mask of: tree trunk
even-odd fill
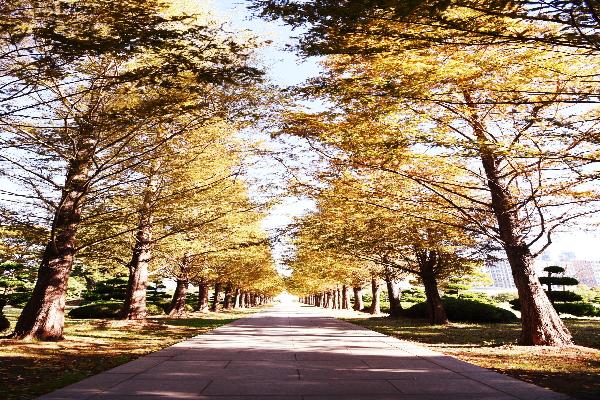
[[[215,312],[219,312],[220,306],[220,293],[222,286],[221,282],[216,282],[215,285],[214,289],[214,293],[212,303],[210,309],[210,311]]]
[[[198,300],[197,311],[202,312],[200,313],[205,313],[209,311],[209,286],[203,278],[198,284]]]
[[[15,327],[12,337],[20,339],[59,340],[63,339],[64,317],[64,312],[68,279],[70,275],[76,250],[76,235],[81,219],[81,214],[84,200],[89,188],[88,182],[94,152],[97,142],[91,135],[78,142],[79,147],[74,157],[69,161],[66,178],[59,205],[54,215],[50,239],[45,248],[38,272],[38,276],[31,297],[23,309]]]
[[[334,290],[333,290],[331,295],[332,301],[332,309],[338,309],[339,307],[337,292],[337,289],[336,289]]]
[[[402,307],[401,302],[399,285],[390,277],[385,278],[388,293],[388,297],[390,305],[390,317],[397,318],[401,316],[402,312]]]
[[[514,280],[518,291],[521,308],[521,319],[522,329],[520,339],[520,344],[525,345],[563,346],[572,344],[572,336],[560,318],[549,300],[537,278],[533,266],[533,259],[527,247],[517,248],[506,248],[506,249]]]
[[[341,290],[338,286],[335,291],[336,300],[337,304],[337,309],[342,309],[342,301]]]
[[[478,143],[480,156],[487,180],[487,184],[490,191],[492,208],[498,224],[498,229],[511,269],[514,281],[518,291],[521,308],[521,323],[522,327],[520,341],[521,345],[546,345],[553,346],[572,345],[572,337],[549,300],[537,278],[533,266],[533,259],[530,248],[525,241],[519,225],[518,210],[517,203],[508,187],[504,187],[495,151],[487,137],[484,128],[478,123],[479,119],[469,93],[465,91],[464,96],[467,103],[472,109],[472,120],[471,124]]]
[[[145,192],[140,214],[133,252],[131,260],[129,264],[129,273],[128,286],[124,305],[121,314],[121,319],[134,320],[144,319],[147,313],[146,306],[146,296],[148,276],[148,270],[151,258],[152,248],[153,244],[152,239],[152,232],[154,219],[152,211],[152,205],[156,189],[155,179],[151,177]]]
[[[246,297],[245,292],[241,291],[240,294],[240,308],[244,309],[245,307],[246,309]]]
[[[364,305],[362,291],[362,287],[358,286],[360,287],[353,287],[354,299],[353,309],[356,311],[360,311],[364,309]]]
[[[424,276],[421,276],[425,289],[426,299],[428,307],[428,311],[429,319],[432,324],[440,325],[447,324],[448,320],[440,297],[436,278],[432,275],[428,275]]]
[[[244,303],[245,301],[245,306],[248,308],[252,307],[251,301],[251,297],[249,292],[246,292],[244,298],[245,298]]]
[[[381,288],[379,283],[377,279],[372,279],[371,283],[372,291],[372,302],[371,306],[369,310],[370,314],[376,315],[381,313],[380,308],[380,296]]]
[[[232,309],[233,305],[232,290],[232,286],[229,282],[225,287],[224,296],[224,309],[228,310]]]
[[[235,295],[233,304],[233,308],[241,308],[241,289],[237,288],[235,291]]]
[[[172,300],[170,307],[169,316],[179,318],[186,314],[186,301],[189,284],[189,280],[178,279],[177,284]]]
[[[347,285],[343,285],[342,290],[342,309],[349,310],[350,308],[350,296],[349,289]]]

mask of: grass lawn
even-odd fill
[[[454,323],[447,326],[433,326],[422,320],[404,319],[392,319],[385,317],[343,319],[372,330],[402,339],[419,342],[430,348],[486,368],[492,369],[519,379],[582,399],[600,399],[600,319],[569,319],[565,321],[573,336],[577,346],[567,348],[535,347],[520,346],[516,345],[520,330],[520,324],[476,324]]]
[[[191,314],[186,319],[169,319],[165,317],[153,317],[142,323],[94,319],[79,320],[66,318],[65,340],[60,342],[18,341],[4,339],[0,340],[0,398],[8,400],[22,400],[36,397],[132,360],[141,356],[161,349],[183,340],[226,324],[246,315],[258,311],[254,309],[228,312],[201,314]],[[20,310],[7,307],[5,313],[13,326]]]

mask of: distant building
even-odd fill
[[[494,282],[492,286],[493,288],[510,289],[514,289],[515,287],[510,266],[507,260],[500,260],[490,263],[486,263],[483,268],[483,272],[487,273],[491,277]]]
[[[538,276],[545,276],[544,268],[551,265],[558,265],[565,268],[565,276],[572,276],[578,279],[580,283],[590,287],[595,287],[600,286],[600,261],[580,260],[575,260],[556,262],[548,260],[546,256],[535,261],[534,269]],[[510,266],[507,260],[500,260],[488,263],[483,267],[483,271],[492,277],[494,284],[489,288],[504,289],[515,289],[514,283]]]

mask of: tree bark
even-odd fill
[[[447,324],[448,320],[439,294],[437,281],[434,275],[421,276],[425,289],[426,299],[428,307],[429,320],[432,324],[439,325]]]
[[[385,280],[386,282],[387,289],[390,306],[390,317],[397,318],[401,316],[402,312],[401,297],[399,285],[390,277],[388,275]]]
[[[229,282],[225,287],[224,294],[224,310],[228,310],[232,309],[233,305],[232,290],[232,286]]]
[[[89,176],[92,165],[93,155],[97,142],[93,135],[86,135],[78,144],[79,148],[68,164],[66,178],[59,205],[54,214],[50,238],[45,248],[38,272],[38,276],[31,297],[23,309],[15,327],[12,337],[19,339],[58,340],[63,340],[64,317],[67,283],[71,272],[76,249],[76,237],[78,228],[81,221],[81,214],[84,201],[89,189]]]
[[[521,328],[520,345],[539,345],[560,346],[573,344],[571,335],[549,300],[537,278],[533,266],[534,259],[521,231],[517,203],[508,187],[504,187],[498,162],[494,149],[487,137],[484,128],[479,122],[479,118],[469,92],[465,90],[464,94],[465,100],[472,111],[471,122],[478,146],[480,156],[490,192],[492,209],[498,224],[498,228],[517,289],[521,306]]]
[[[171,303],[170,307],[169,316],[179,318],[186,314],[186,301],[189,284],[189,281],[186,279],[178,279],[177,284]]]
[[[549,300],[537,278],[533,266],[533,259],[528,248],[524,247],[507,247],[506,250],[519,296],[521,308],[521,319],[522,329],[520,339],[520,344],[525,345],[563,346],[572,344],[572,336],[560,318]]]
[[[332,309],[338,309],[339,307],[337,292],[337,289],[336,289],[334,290],[333,290],[331,295],[332,301]]]
[[[198,303],[197,310],[202,313],[205,313],[209,311],[209,286],[203,278],[198,284]]]
[[[354,299],[353,309],[356,311],[360,311],[364,309],[364,304],[362,292],[362,287],[358,286],[360,287],[353,287]]]
[[[219,298],[222,285],[220,282],[216,282],[214,288],[214,293],[211,306],[209,311],[215,312],[219,312],[220,306],[220,298]]]
[[[148,276],[148,270],[151,259],[153,243],[152,240],[152,233],[154,218],[152,211],[152,206],[156,189],[156,184],[155,180],[152,176],[148,181],[148,185],[145,191],[141,209],[132,257],[129,266],[129,271],[128,286],[124,305],[121,314],[121,319],[132,320],[144,319],[147,313],[146,306],[146,296]]]
[[[349,289],[347,285],[343,285],[342,290],[342,309],[349,310],[350,308],[350,296]]]
[[[369,310],[370,314],[376,315],[381,313],[380,306],[380,296],[381,288],[379,283],[377,279],[372,279],[371,283],[372,291],[372,302]]]
[[[241,289],[237,288],[236,287],[234,300],[233,304],[233,308],[238,309],[236,308],[241,308]]]

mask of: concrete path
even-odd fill
[[[128,363],[42,397],[46,400],[98,399],[123,400],[193,399],[234,400],[319,400],[323,399],[356,400],[516,400],[533,400],[568,399],[568,397],[490,371],[429,350],[412,343],[395,339],[322,315],[319,309],[294,305],[280,305]]]

